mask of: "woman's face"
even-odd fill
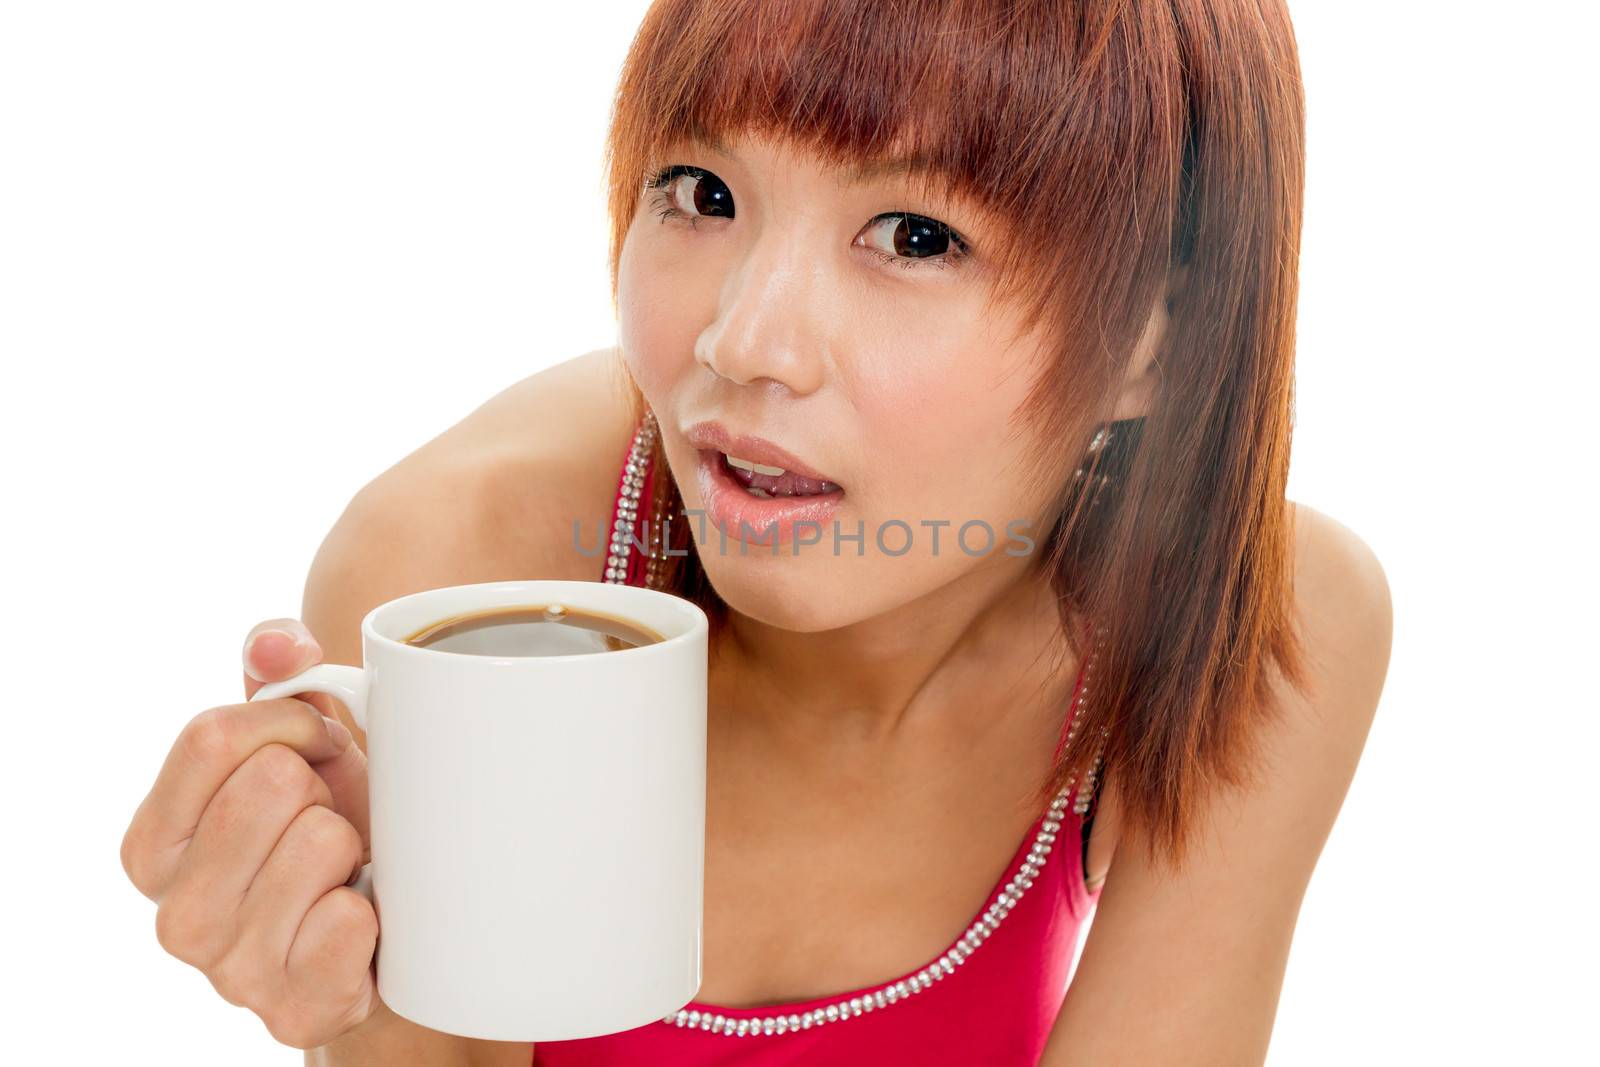
[[[620,343],[633,375],[653,411],[709,579],[735,611],[796,632],[829,629],[880,615],[982,571],[1020,573],[1042,545],[1045,499],[1024,491],[1022,460],[1037,431],[1014,433],[1010,420],[1048,357],[1039,337],[1018,337],[1012,321],[988,300],[991,269],[984,253],[998,236],[971,206],[927,199],[903,176],[877,174],[854,182],[781,143],[743,139],[722,150],[684,143],[665,156],[660,184],[644,188],[619,263]],[[826,493],[768,498],[739,484],[717,448],[689,432],[707,422],[770,442],[833,485],[800,482],[795,488]],[[756,445],[725,449],[745,460]]]

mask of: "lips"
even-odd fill
[[[702,508],[721,534],[716,543],[725,544],[727,539],[764,546],[793,541],[816,542],[839,511],[846,493],[842,486],[815,466],[773,442],[755,435],[734,433],[720,423],[705,420],[686,428],[683,436],[696,450],[695,478]]]
[[[685,438],[699,450],[716,452],[743,462],[725,465],[734,479],[744,485],[757,487],[777,495],[808,495],[843,490],[839,482],[775,443],[755,435],[733,433],[717,421],[695,423],[685,431]],[[755,470],[745,464],[752,464],[769,470]],[[780,474],[769,468],[782,469]]]

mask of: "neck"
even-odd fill
[[[1048,582],[1033,566],[976,570],[928,595],[870,619],[826,631],[800,633],[779,629],[731,610],[714,659],[714,671],[741,720],[754,720],[796,742],[880,744],[913,732],[946,725],[951,716],[980,715],[990,720],[1012,706],[999,698],[1002,687],[1033,676],[1045,687],[1068,652],[1055,596]]]

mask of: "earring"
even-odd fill
[[[1086,462],[1107,447],[1113,432],[1110,424],[1102,423],[1096,430],[1088,445],[1084,463],[1075,469],[1074,478],[1081,479],[1085,474]],[[1105,475],[1101,474],[1099,480],[1102,484],[1105,480]]]
[[[1074,479],[1083,479],[1089,459],[1095,460],[1097,490],[1124,473],[1124,468],[1138,442],[1143,426],[1145,416],[1137,416],[1100,423],[1088,445],[1084,463],[1075,469]]]

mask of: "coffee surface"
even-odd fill
[[[561,656],[626,650],[662,641],[664,637],[640,623],[613,615],[555,604],[504,607],[450,617],[426,626],[403,640],[408,645],[448,652],[501,657]]]

